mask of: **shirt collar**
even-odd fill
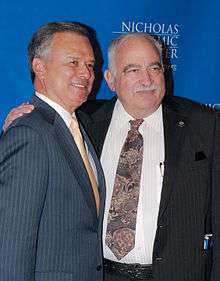
[[[160,131],[161,131],[163,125],[162,110],[162,105],[160,105],[155,112],[154,112],[149,116],[144,118],[143,117],[144,121],[140,127],[147,125],[152,128],[159,132]],[[117,119],[117,121],[119,128],[121,128],[127,124],[128,124],[130,120],[134,120],[134,118],[130,115],[127,113],[119,99],[117,99],[114,110],[113,117],[113,118]]]
[[[35,95],[48,104],[59,114],[64,121],[67,127],[69,128],[72,121],[72,118],[75,118],[76,120],[75,112],[74,112],[71,114],[67,111],[61,106],[57,103],[53,101],[49,98],[42,94],[36,91],[35,94]]]

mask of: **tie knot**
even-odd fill
[[[143,123],[144,120],[142,119],[134,119],[136,120],[131,120],[129,121],[131,130],[133,131],[137,131],[142,123]]]

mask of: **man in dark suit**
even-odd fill
[[[165,85],[162,58],[162,49],[159,43],[150,36],[143,34],[128,34],[113,41],[109,48],[109,68],[105,73],[105,77],[110,88],[116,92],[118,98],[106,102],[90,116],[90,122],[84,120],[84,125],[92,140],[102,164],[106,180],[106,201],[103,228],[103,245],[105,261],[105,281],[130,280],[183,281],[191,281],[220,280],[219,215],[219,191],[220,161],[219,138],[220,128],[218,117],[210,109],[183,98],[165,95]],[[122,203],[125,197],[132,192],[132,182],[127,180],[126,159],[123,155],[123,166],[118,171],[120,155],[129,129],[129,120],[143,119],[139,129],[144,141],[142,171],[140,185],[138,209],[131,212],[136,213],[136,228],[131,231],[129,223],[131,215],[128,203]],[[132,241],[130,233],[136,232],[134,245],[130,247]],[[118,225],[124,229],[123,235],[118,235]],[[134,149],[129,151],[135,165]],[[121,224],[121,208],[126,213]],[[88,112],[91,106],[85,105]],[[123,180],[118,179],[118,172]],[[116,200],[117,193],[121,196]],[[112,239],[110,231],[114,232]],[[115,194],[114,185],[117,190]]]
[[[87,98],[91,90],[94,78],[94,55],[90,40],[89,31],[82,24],[69,22],[57,22],[44,25],[33,35],[28,48],[30,66],[36,92],[32,100],[35,109],[29,114],[20,119],[16,120],[1,138],[0,145],[0,281],[93,281],[102,280],[102,258],[101,235],[105,192],[103,175],[101,167],[92,145],[81,125],[77,122],[75,111]]]
[[[162,48],[159,42],[147,34],[129,34],[113,41],[109,49],[109,70],[104,74],[110,88],[116,92],[118,99],[114,98],[109,101],[87,102],[81,109],[90,114],[82,116],[79,111],[79,116],[95,147],[104,169],[107,187],[106,202],[103,229],[103,248],[105,260],[105,281],[153,280],[160,281],[215,281],[220,280],[219,263],[220,259],[219,236],[219,213],[220,159],[219,142],[220,126],[217,115],[209,109],[183,98],[165,95],[165,83],[162,56]],[[130,121],[141,120],[139,128],[132,137],[141,135],[144,144],[139,146],[143,152],[141,174],[139,185],[138,209],[130,201],[126,203],[126,198],[137,198],[137,193],[133,195],[135,183],[131,179],[126,165],[130,167],[136,165],[136,146],[133,142],[129,157],[123,156],[124,168],[118,169],[122,151],[130,131],[129,125]],[[131,218],[136,223],[135,227],[130,225]],[[123,229],[123,235],[118,235],[119,228]],[[132,165],[126,163],[128,157],[132,161]],[[118,185],[119,180],[118,173],[123,182]],[[13,112],[7,121],[14,118]],[[22,108],[14,112],[18,114]],[[116,192],[120,195],[118,199]],[[123,216],[121,221],[121,212]]]

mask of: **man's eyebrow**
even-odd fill
[[[141,65],[137,64],[128,64],[127,66],[126,64],[123,70],[123,72],[125,72],[131,68],[141,68]],[[146,66],[147,67],[156,65],[155,66],[163,67],[162,66],[162,65],[160,61],[157,61],[153,62]]]
[[[72,55],[69,55],[65,58],[75,60],[80,60],[80,57]],[[94,60],[96,59],[88,58],[87,62],[94,63],[94,65],[96,61]]]
[[[67,55],[67,58],[74,59],[79,59],[79,57],[72,55]]]
[[[152,66],[155,65],[163,67],[162,66],[162,65],[160,61],[156,61],[151,63],[147,66]]]
[[[123,72],[125,72],[131,68],[138,68],[142,67],[138,64],[128,64],[127,66],[126,64],[123,70]]]

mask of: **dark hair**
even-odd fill
[[[32,63],[34,58],[41,58],[47,54],[48,53],[50,44],[54,34],[60,32],[72,32],[77,33],[88,38],[90,40],[91,36],[93,36],[93,29],[81,23],[77,22],[50,22],[40,27],[33,35],[29,43],[28,48],[28,59],[30,70],[32,82],[34,82],[35,77],[35,73],[33,71],[32,67]]]

